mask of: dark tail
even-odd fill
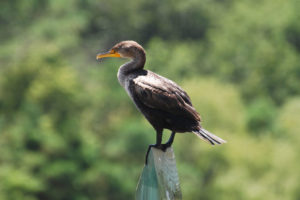
[[[212,145],[221,144],[226,143],[226,141],[213,134],[206,130],[202,128],[199,129],[201,130],[195,131],[192,132],[197,135],[200,138],[205,141],[210,143]]]

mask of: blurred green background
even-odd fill
[[[118,41],[131,39],[138,42],[147,50],[146,68],[174,80],[186,90],[203,119],[203,126],[229,142],[223,146],[211,147],[192,134],[177,134],[174,145],[184,199],[227,200],[267,200],[300,199],[300,125],[300,2],[296,0],[277,1],[271,0],[252,1],[224,0],[152,0],[109,0],[1,0],[0,7],[0,200],[75,200],[104,199],[118,200],[133,199],[137,182],[143,166],[147,145],[155,142],[154,130],[137,110],[117,80],[116,75],[119,66],[127,60],[109,58],[100,63],[95,60],[96,54],[107,50]],[[164,140],[169,136],[169,131],[165,131]]]

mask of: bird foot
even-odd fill
[[[164,152],[166,152],[167,148],[169,148],[171,145],[167,143],[166,144],[162,144],[160,147],[160,149]]]
[[[145,163],[147,166],[148,162],[148,156],[150,151],[152,147],[159,149],[161,149],[161,146],[163,145],[154,144],[152,144],[148,146],[148,149],[146,155]]]
[[[166,152],[167,148],[168,148],[172,145],[168,143],[165,144],[159,144],[161,145],[153,144],[149,145],[148,148],[146,155],[145,163],[147,166],[148,162],[148,156],[150,151],[152,147],[162,150],[164,152]]]

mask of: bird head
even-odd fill
[[[142,54],[145,55],[145,52],[142,46],[137,43],[138,42],[132,41],[123,41],[113,46],[109,51],[105,53],[101,53],[97,55],[96,59],[99,60],[105,57],[116,57],[129,58],[133,59]]]

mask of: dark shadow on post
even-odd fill
[[[155,148],[151,148],[148,159],[148,164],[144,166],[137,188],[136,195],[136,200],[181,200],[182,196],[180,186],[179,179],[176,166],[175,156],[172,147],[170,147],[164,152],[160,150]]]

